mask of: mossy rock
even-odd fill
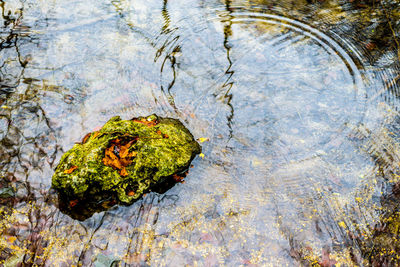
[[[141,117],[130,120],[123,120],[118,116],[112,118],[98,131],[86,135],[82,142],[74,145],[70,150],[63,155],[52,178],[52,187],[57,190],[64,201],[70,202],[66,206],[73,206],[83,200],[88,201],[101,202],[105,200],[114,203],[131,204],[149,190],[162,184],[170,177],[179,177],[175,175],[186,171],[196,154],[202,150],[189,131],[179,120],[168,118],[163,118],[152,115],[147,117]]]

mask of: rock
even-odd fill
[[[76,144],[67,152],[63,155],[52,178],[52,186],[60,195],[60,206],[72,208],[79,203],[84,202],[100,203],[105,201],[112,204],[131,204],[149,190],[162,184],[170,177],[174,177],[186,171],[196,154],[200,154],[201,148],[188,130],[179,120],[152,116],[135,118],[131,120],[123,120],[118,116],[112,118],[98,131],[87,134],[80,143]]]

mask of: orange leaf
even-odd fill
[[[91,133],[87,133],[82,140],[82,142],[80,143],[85,144],[91,135]]]
[[[72,200],[69,202],[69,206],[72,207],[76,206],[78,204],[78,200]]]
[[[66,174],[70,174],[78,168],[77,166],[72,166],[72,167],[66,170],[64,170],[65,175]]]
[[[97,137],[97,135],[98,137],[100,133],[101,132],[98,131],[94,132],[93,139]]]
[[[133,161],[128,158],[121,158],[120,161],[121,165],[125,167],[126,166],[127,166],[132,163],[132,162]]]
[[[103,161],[104,165],[113,167],[119,169],[123,168],[122,167],[122,165],[118,157],[113,153],[114,147],[114,145],[111,146],[105,150],[105,156],[103,159]]]
[[[120,149],[120,150],[119,154],[120,158],[124,158],[128,157],[129,153],[129,148],[125,147],[126,146],[122,146]]]
[[[136,156],[137,152],[133,151],[134,152],[129,152],[130,146],[138,139],[136,138],[123,145],[120,143],[124,142],[117,138],[117,139],[111,141],[110,147],[106,148],[104,157],[102,160],[104,165],[109,166],[115,169],[118,169],[121,176],[125,176],[129,175],[125,167],[132,163],[132,157]]]
[[[176,174],[173,174],[172,177],[174,180],[174,181],[179,182],[183,182],[184,179],[185,178]]]
[[[143,124],[149,127],[152,127],[158,124],[157,121],[147,121],[146,119],[142,118],[141,120],[135,119],[132,121]]]
[[[128,172],[127,172],[125,167],[123,167],[120,172],[120,175],[123,176],[127,176],[128,174]]]
[[[135,192],[134,191],[130,191],[126,194],[129,196],[134,196],[135,194]]]
[[[119,154],[120,158],[125,158],[129,156],[129,149],[131,145],[133,142],[133,140],[131,141],[125,145],[120,147],[120,152]]]

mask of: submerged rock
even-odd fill
[[[200,153],[201,149],[199,145],[194,139],[192,135],[179,120],[167,118],[161,118],[154,115],[146,117],[141,117],[130,120],[123,120],[118,116],[112,118],[98,131],[88,134],[83,138],[82,143],[75,144],[70,150],[63,155],[52,178],[52,185],[58,192],[65,206],[71,208],[81,202],[88,202],[99,203],[105,201],[112,204],[131,204],[152,188],[159,186],[167,181],[169,177],[177,177],[176,175],[185,172],[196,154]]]

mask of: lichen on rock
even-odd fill
[[[94,199],[100,201],[106,198],[111,199],[116,203],[131,204],[154,186],[159,184],[169,177],[184,172],[189,166],[196,154],[200,153],[201,149],[199,145],[188,130],[179,120],[159,117],[151,115],[147,117],[141,117],[130,120],[123,120],[118,116],[112,118],[98,131],[87,134],[80,143],[75,144],[70,150],[63,155],[56,169],[52,179],[52,185],[64,198],[70,200],[72,205],[82,199]]]

